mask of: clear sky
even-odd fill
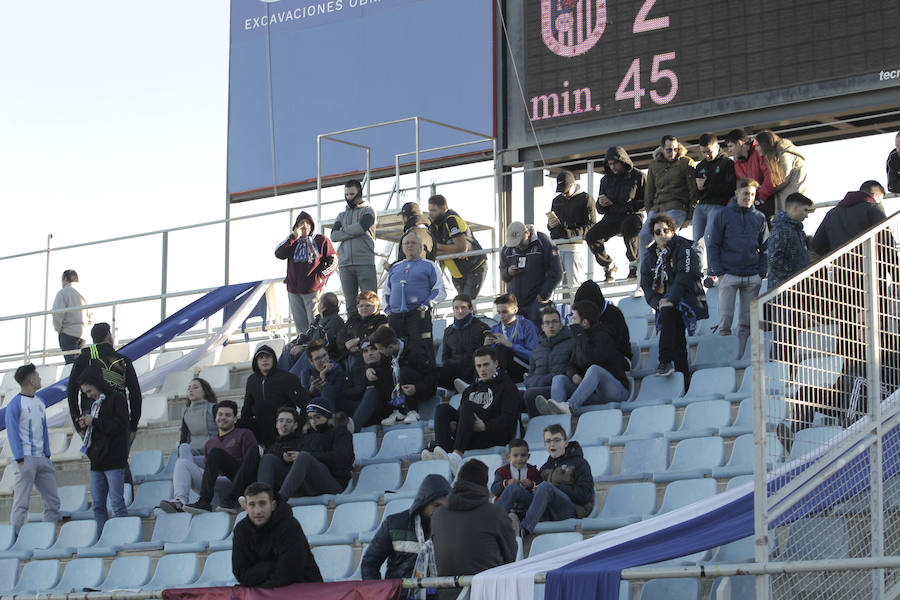
[[[161,0],[142,2],[48,0],[44,2],[3,2],[4,30],[0,42],[0,165],[3,217],[0,221],[0,256],[42,249],[50,232],[56,246],[212,220],[224,217],[228,62],[228,7],[226,2]],[[61,252],[51,259],[51,302],[62,270],[73,266],[82,274],[81,290],[91,302],[158,293],[160,238],[110,245],[89,250]],[[884,160],[893,143],[893,133],[879,136],[802,148],[812,173],[810,195],[815,200],[837,199],[867,178],[885,181]],[[223,266],[220,228],[207,228],[201,231],[171,235],[169,290],[184,290],[221,284]],[[283,275],[283,267],[272,256],[272,250],[288,229],[286,218],[272,218],[236,226],[234,236],[242,242],[234,251],[233,282]],[[0,261],[0,278],[9,285],[0,305],[0,316],[43,309],[44,258]],[[461,186],[448,195],[463,214],[485,215],[483,193],[470,194]],[[289,206],[297,200],[285,198],[245,204],[233,209],[236,215]],[[0,339],[21,341],[23,328],[0,324]],[[158,321],[158,315],[143,309],[135,324],[146,328]],[[621,241],[612,241],[614,256],[624,265]],[[547,184],[537,194],[549,204],[553,189]],[[806,228],[810,232],[822,215],[815,215]],[[514,207],[514,217],[521,216],[521,207]]]

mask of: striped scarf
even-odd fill
[[[86,455],[87,451],[90,447],[92,440],[93,421],[98,418],[100,409],[103,401],[105,398],[105,394],[100,394],[99,398],[92,403],[91,409],[90,413],[92,417],[92,424],[87,428],[84,439],[84,443],[81,449],[81,452]]]
[[[298,239],[294,249],[293,260],[294,263],[298,263],[302,262],[315,263],[319,256],[319,252],[313,240],[309,235]]]

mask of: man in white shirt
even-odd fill
[[[6,408],[5,421],[10,449],[18,468],[15,477],[11,521],[17,535],[27,516],[32,487],[37,487],[44,503],[43,521],[48,522],[57,522],[59,515],[60,502],[58,496],[54,468],[50,460],[49,437],[43,400],[34,396],[41,387],[41,379],[33,363],[17,368],[14,376],[22,391],[12,399]]]
[[[69,269],[62,274],[62,287],[54,299],[53,310],[70,308],[72,309],[52,313],[53,328],[57,331],[60,349],[64,351],[78,350],[84,345],[83,332],[85,321],[84,309],[79,308],[86,304],[85,299],[71,284],[79,281],[76,271]],[[64,354],[65,364],[74,363],[77,353]]]

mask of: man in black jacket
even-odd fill
[[[553,199],[550,210],[547,214],[548,219],[547,226],[552,240],[565,240],[584,235],[594,226],[596,218],[594,201],[588,193],[581,190],[573,173],[564,169],[557,177],[557,196]],[[576,287],[584,277],[585,263],[581,240],[574,242],[559,242],[558,246],[563,269],[563,285],[567,287]]]
[[[472,300],[468,295],[460,294],[453,299],[452,308],[454,317],[453,322],[445,331],[442,346],[442,359],[438,375],[438,385],[446,389],[454,390],[456,378],[466,382],[472,381],[475,376],[473,357],[473,352],[483,345],[484,336],[490,327],[474,315]]]
[[[888,191],[894,193],[900,193],[900,131],[895,137],[895,148],[889,154],[886,165],[887,175],[887,181]]]
[[[636,278],[640,254],[638,246],[638,235],[643,223],[641,216],[644,204],[644,189],[646,177],[643,172],[635,168],[625,149],[617,146],[608,149],[604,161],[604,175],[601,180],[597,202],[597,212],[603,215],[600,221],[585,234],[585,239],[596,260],[606,271],[605,281],[612,281],[616,267],[605,249],[605,242],[619,234],[623,237],[629,262],[629,279]]]
[[[276,434],[275,421],[278,408],[285,405],[295,406],[304,411],[309,397],[302,388],[300,380],[296,375],[279,369],[275,364],[276,356],[270,345],[262,345],[255,352],[252,363],[253,372],[247,380],[244,401],[237,427],[250,429],[261,443],[267,446],[275,440]]]
[[[279,587],[297,583],[322,582],[322,577],[300,523],[294,518],[289,505],[267,484],[256,482],[248,486],[245,491],[247,517],[235,525],[232,556],[232,566],[233,572],[240,585],[267,588]]]
[[[592,280],[586,280],[578,289],[574,297],[574,302],[586,300],[594,303],[599,309],[599,324],[603,326],[614,341],[616,348],[629,362],[633,360],[629,329],[624,315],[620,309],[610,301],[606,299],[599,285]]]
[[[519,314],[530,320],[537,326],[541,325],[541,309],[550,303],[552,292],[562,279],[562,266],[557,248],[545,234],[536,231],[533,225],[527,226],[520,222],[512,222],[507,229],[506,242],[500,253],[499,264],[501,277],[508,285],[508,291],[514,294],[518,300]]]
[[[704,158],[695,166],[697,187],[699,194],[699,203],[694,209],[692,218],[693,244],[702,265],[706,264],[706,248],[709,243],[713,222],[716,216],[730,201],[734,194],[737,184],[734,168],[734,163],[728,155],[721,151],[719,141],[716,135],[711,133],[705,133],[699,137],[700,151]]]
[[[470,449],[506,445],[513,436],[517,422],[521,401],[521,393],[505,372],[500,371],[496,353],[492,348],[485,346],[474,351],[474,364],[479,379],[463,392],[459,410],[452,407],[449,403],[438,405],[435,415],[435,445],[432,451],[422,450],[423,461],[434,458],[450,460],[451,473],[456,474],[462,462],[463,453]]]
[[[433,361],[422,344],[411,343],[407,340],[398,339],[396,333],[388,326],[381,326],[369,338],[378,350],[391,364],[393,387],[388,403],[395,410],[381,421],[382,426],[387,427],[401,423],[412,424],[419,420],[418,408],[420,403],[431,399],[436,391],[436,369]],[[353,418],[357,429],[363,427],[379,409],[379,403],[384,401],[377,393],[369,394],[368,389]],[[374,383],[380,378],[373,372],[374,380],[367,370],[367,378]],[[404,379],[403,372],[416,375]]]
[[[601,324],[599,308],[592,301],[580,301],[573,304],[574,322],[578,327],[573,329],[575,343],[566,374],[554,376],[551,385],[551,397],[549,401],[539,394],[535,399],[535,406],[540,414],[581,414],[583,406],[626,401],[631,387],[626,376],[628,364],[624,356],[619,353],[612,338]]]

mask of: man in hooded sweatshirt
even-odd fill
[[[244,402],[237,427],[251,430],[259,441],[267,446],[274,441],[276,413],[279,407],[286,405],[297,406],[303,411],[308,401],[308,395],[303,389],[299,378],[292,373],[279,369],[276,365],[276,354],[269,345],[261,345],[255,352],[252,363],[253,373],[249,376],[246,384]]]
[[[513,523],[501,506],[490,502],[488,486],[489,468],[478,459],[471,459],[462,466],[445,504],[434,513],[431,525],[436,564],[439,576],[473,575],[488,569],[515,561],[517,548]]]
[[[595,204],[589,193],[581,189],[574,174],[570,171],[564,170],[557,175],[556,197],[552,200],[551,209],[547,214],[547,227],[551,239],[556,240],[563,269],[563,285],[567,287],[576,287],[584,278],[585,263],[581,240],[570,242],[566,240],[584,235],[593,227],[596,221]]]
[[[235,577],[241,586],[269,588],[285,586],[296,583],[322,582],[322,577],[301,525],[294,517],[286,500],[278,495],[268,484],[256,482],[249,485],[245,490],[247,517],[238,522],[234,528],[232,567]]]
[[[605,242],[619,234],[623,237],[629,262],[629,279],[636,278],[640,254],[638,246],[638,237],[642,224],[641,214],[644,207],[644,197],[646,177],[643,172],[635,168],[625,148],[616,146],[608,149],[604,161],[604,175],[601,180],[597,200],[597,212],[602,215],[601,220],[586,233],[585,239],[599,265],[606,270],[605,281],[612,281],[616,267],[605,249]]]
[[[397,579],[413,577],[417,559],[426,541],[431,540],[431,519],[435,512],[444,505],[451,488],[450,484],[443,476],[436,474],[429,474],[423,480],[409,509],[392,514],[385,517],[371,542],[366,549],[361,560],[361,574],[363,580],[377,580],[382,578],[380,571],[381,565],[387,560],[385,579]],[[428,573],[433,576],[437,573]]]
[[[306,332],[312,322],[319,295],[327,280],[338,267],[335,252],[330,240],[322,234],[313,235],[315,224],[311,215],[303,210],[296,218],[293,229],[289,235],[275,250],[276,259],[287,260],[287,274],[285,280],[291,313],[298,333]]]
[[[574,297],[574,302],[586,300],[594,303],[600,309],[599,322],[613,339],[616,348],[629,362],[629,369],[633,358],[629,330],[623,313],[616,305],[606,299],[599,285],[591,279],[581,284]],[[578,323],[573,323],[574,328],[578,327]]]
[[[344,298],[355,299],[360,292],[377,289],[377,281],[375,265],[375,247],[376,219],[375,210],[363,199],[361,183],[356,180],[350,180],[345,185],[343,193],[348,207],[337,216],[332,227],[331,240],[340,243],[337,250],[338,256],[338,271]],[[356,307],[349,301],[346,308],[348,317],[356,314]]]
[[[654,215],[664,212],[672,218],[679,229],[692,217],[692,212],[698,201],[698,193],[695,176],[694,161],[687,154],[686,148],[673,135],[664,135],[661,139],[661,145],[654,151],[653,158],[648,168],[644,202],[647,213],[647,220],[643,225],[639,234],[640,249],[643,254],[654,239],[649,223]]]
[[[541,309],[549,304],[553,291],[562,279],[562,266],[558,250],[544,233],[536,231],[533,225],[526,225],[520,222],[512,222],[507,229],[506,242],[499,255],[499,265],[501,277],[507,284],[508,290],[517,297],[520,314],[539,327],[541,323]]]

